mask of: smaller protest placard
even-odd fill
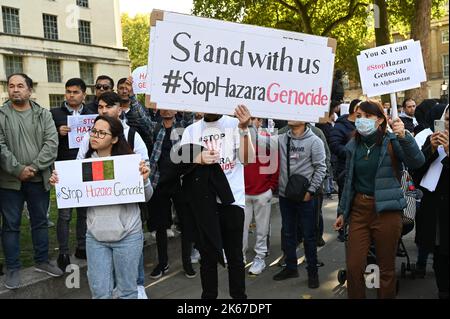
[[[95,118],[99,115],[95,114],[92,115],[83,115],[73,116],[71,115],[67,117],[68,121],[68,125],[71,130],[68,135],[69,141],[69,149],[79,148],[84,136],[90,131],[94,124]]]
[[[424,68],[422,53],[419,41],[410,40],[382,46],[362,51],[357,58],[363,93],[370,97],[397,92],[420,87],[420,83],[426,81],[426,76]]]
[[[120,156],[96,158],[82,160],[62,161],[55,162],[55,168],[58,174],[59,181],[56,185],[56,197],[58,209],[66,208],[98,206],[129,203],[135,203],[145,201],[143,178],[139,171],[140,155],[133,154]]]
[[[147,65],[145,65],[135,69],[132,73],[133,83],[133,90],[134,94],[142,94],[146,92],[147,80]]]

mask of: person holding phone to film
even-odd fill
[[[428,252],[433,252],[433,265],[439,298],[444,299],[449,299],[449,238],[448,236],[449,208],[449,110],[447,104],[440,119],[434,120],[434,133],[428,136],[422,148],[422,152],[425,157],[425,164],[420,168],[413,172],[413,178],[415,183],[423,192],[420,209],[416,212],[416,244],[420,247]]]

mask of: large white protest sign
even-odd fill
[[[59,161],[55,162],[55,168],[58,174],[59,182],[56,186],[56,196],[58,208],[85,207],[128,203],[141,202],[145,201],[143,178],[139,171],[140,155],[128,155],[81,160],[65,161]]]
[[[71,115],[67,117],[68,121],[68,126],[71,130],[68,135],[69,141],[69,148],[71,149],[80,147],[81,142],[86,134],[93,127],[95,118],[99,115],[95,114],[93,115],[83,115],[73,116]]]
[[[149,69],[152,85],[146,89],[154,106],[167,109],[223,114],[233,114],[237,104],[246,104],[252,115],[257,117],[318,122],[328,110],[330,100],[334,60],[334,41],[331,39],[214,20],[169,13],[161,20],[157,20],[152,29],[152,38],[149,50],[152,60]]]
[[[419,41],[410,40],[382,46],[362,51],[357,58],[363,93],[370,97],[385,94],[397,92],[418,87],[420,87],[420,83],[426,81],[426,76],[423,62],[422,53]]]
[[[132,73],[133,83],[133,93],[136,94],[141,94],[146,92],[147,80],[147,65],[136,68]]]

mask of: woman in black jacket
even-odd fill
[[[439,292],[439,298],[444,299],[448,299],[449,295],[449,240],[448,233],[449,211],[449,111],[448,104],[444,114],[446,132],[435,132],[428,137],[422,148],[426,161],[424,165],[413,173],[414,180],[423,192],[423,197],[421,201],[421,206],[416,215],[416,243],[427,251],[434,252],[433,265],[437,285]],[[432,171],[439,176],[437,178],[431,178]]]

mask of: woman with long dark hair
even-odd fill
[[[411,134],[404,127],[403,122],[399,119],[389,120],[393,132],[388,132],[388,121],[380,102],[369,100],[359,104],[356,109],[356,133],[346,146],[346,179],[344,189],[338,210],[339,214],[334,225],[336,230],[341,229],[346,221],[349,225],[346,262],[347,266],[348,298],[365,298],[365,286],[364,275],[369,248],[372,240],[375,244],[376,258],[380,272],[378,298],[395,298],[396,288],[395,263],[398,241],[401,235],[402,225],[401,215],[406,203],[399,181],[401,162],[409,168],[419,168],[424,162],[424,157]]]
[[[102,298],[112,298],[114,283],[117,290],[117,297],[127,299],[136,299],[138,295],[136,283],[138,275],[138,266],[143,247],[143,233],[139,207],[138,203],[129,203],[89,207],[87,211],[87,223],[86,246],[88,269],[87,275],[93,299]],[[86,154],[86,158],[97,158],[133,154],[131,149],[124,136],[121,121],[115,118],[104,116],[98,116],[90,133],[89,149]],[[144,185],[145,200],[148,201],[152,195],[153,191],[149,178],[150,170],[142,160],[138,168],[143,177]],[[59,180],[55,170],[50,179],[50,184],[55,185]]]

